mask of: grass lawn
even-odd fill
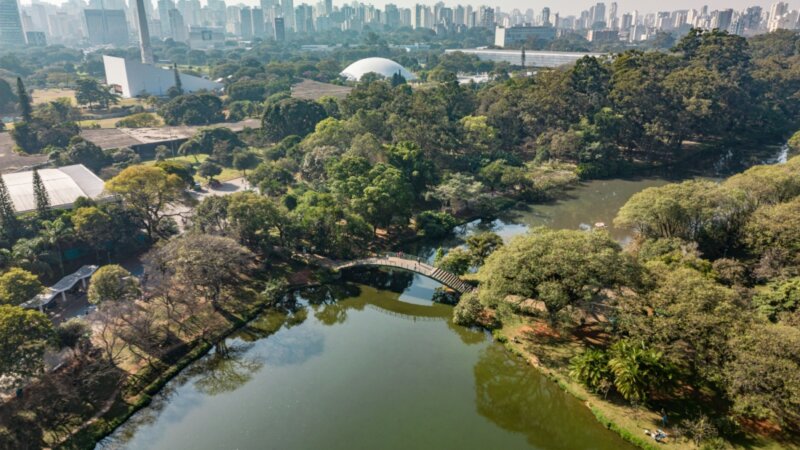
[[[173,161],[188,162],[197,170],[200,164],[210,156],[206,154],[199,154],[195,156],[181,156],[165,159],[169,161]],[[221,174],[215,177],[218,181],[223,182],[242,177],[241,171],[231,168],[223,167]],[[195,181],[201,184],[206,184],[206,179],[196,174],[194,175]],[[157,162],[154,160],[143,162],[143,164],[153,165]]]
[[[125,117],[119,117],[115,118],[111,118],[92,120],[82,120],[77,123],[83,128],[87,128],[95,124],[97,124],[102,128],[116,128],[116,123]]]
[[[33,104],[36,105],[54,101],[59,98],[68,98],[72,100],[73,105],[77,104],[75,97],[75,91],[72,89],[65,89],[49,88],[47,89],[34,89],[32,96]]]

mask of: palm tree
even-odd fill
[[[52,275],[52,268],[46,258],[47,253],[42,251],[46,245],[40,236],[32,239],[19,239],[12,248],[12,257],[13,265],[20,267],[34,273],[42,275]]]
[[[57,254],[61,275],[65,275],[62,250],[61,246],[64,241],[74,236],[74,232],[72,228],[67,225],[60,217],[54,221],[43,221],[39,233],[39,237],[41,237],[44,243],[55,250]]]
[[[626,400],[637,403],[646,401],[647,395],[653,388],[660,387],[671,380],[674,371],[671,365],[663,360],[663,353],[647,347],[643,344],[636,344],[626,340],[620,340],[610,348],[610,358],[608,365],[614,375],[614,385],[616,389]]]

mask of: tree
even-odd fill
[[[245,178],[247,175],[246,171],[253,168],[258,165],[259,160],[258,156],[254,153],[249,151],[242,151],[234,153],[233,158],[233,166],[236,170],[240,170]]]
[[[57,343],[60,348],[69,348],[75,356],[80,350],[90,346],[90,337],[92,333],[91,327],[84,321],[78,318],[73,318],[60,324],[55,329],[55,334]]]
[[[634,340],[663,353],[666,361],[688,373],[712,383],[721,383],[723,363],[730,357],[727,342],[745,323],[737,305],[735,291],[717,283],[697,270],[685,267],[670,267],[662,263],[650,262],[648,266],[648,278],[655,284],[654,288],[643,296],[625,296],[621,298],[618,313],[619,331]]]
[[[159,113],[162,117],[167,125],[205,125],[214,123],[223,122],[225,118],[222,112],[222,101],[216,96],[209,94],[187,94],[175,97],[161,107]]]
[[[7,239],[11,240],[15,238],[19,227],[19,223],[16,216],[16,212],[6,185],[4,179],[0,176],[0,234]]]
[[[447,212],[433,211],[422,211],[415,219],[415,227],[418,235],[430,238],[436,238],[443,237],[451,233],[453,228],[458,224],[458,220]]]
[[[206,179],[210,184],[214,178],[222,173],[222,167],[218,164],[213,161],[206,159],[208,160],[203,161],[198,169],[198,174]]]
[[[108,250],[109,245],[113,238],[115,232],[113,218],[100,208],[94,206],[90,207],[82,207],[75,210],[72,215],[72,222],[77,236],[97,251],[104,249]]]
[[[406,224],[411,214],[412,190],[411,186],[402,175],[400,171],[394,167],[378,163],[367,175],[371,180],[355,200],[356,208],[366,220],[372,224],[375,232],[378,227],[387,227],[395,223]]]
[[[171,207],[182,202],[184,185],[183,181],[176,175],[167,173],[158,167],[150,166],[133,166],[124,170],[106,183],[106,189],[110,192],[120,196],[123,202],[133,213],[140,225],[151,239],[162,237],[160,229],[163,222],[174,214],[169,212]]]
[[[190,234],[171,239],[162,246],[150,251],[145,258],[148,271],[165,274],[177,283],[182,283],[193,288],[216,308],[218,308],[224,292],[238,285],[253,266],[254,262],[253,254],[230,238],[199,234]]]
[[[0,303],[14,305],[19,305],[31,299],[43,291],[44,289],[37,276],[21,268],[12,268],[0,276]]]
[[[464,326],[471,326],[476,324],[480,316],[483,311],[483,307],[480,302],[477,295],[473,291],[462,295],[453,311],[453,321],[457,324]]]
[[[89,303],[98,304],[105,302],[122,302],[131,301],[137,298],[141,292],[139,286],[138,280],[130,274],[127,270],[117,264],[112,264],[101,267],[92,275],[87,293]]]
[[[800,381],[797,376],[800,371],[800,330],[792,326],[769,324],[759,324],[731,340],[732,357],[724,369],[726,391],[733,402],[733,410],[741,416],[776,421],[780,424],[796,423],[799,418],[800,404]]]
[[[31,99],[23,83],[22,79],[19,76],[17,79],[17,97],[19,104],[19,110],[21,115],[24,122],[30,122],[32,118],[32,113],[33,111]]]
[[[568,305],[591,299],[603,289],[621,286],[632,278],[634,271],[631,263],[621,252],[619,245],[604,232],[585,232],[569,230],[552,230],[544,228],[535,228],[529,235],[517,237],[491,254],[479,272],[481,285],[479,293],[484,304],[496,305],[510,295],[514,295],[541,300],[545,303],[552,316]]]
[[[466,242],[469,252],[472,258],[472,265],[477,266],[482,266],[486,258],[498,248],[503,245],[503,240],[498,234],[486,231],[473,234],[467,237]]]
[[[13,111],[14,107],[18,100],[9,82],[4,79],[0,79],[0,112],[9,112]]]
[[[435,266],[445,271],[450,272],[456,275],[462,275],[468,272],[468,271],[472,265],[472,257],[468,251],[458,247],[451,249],[444,256],[437,253],[435,263],[434,261]]]
[[[42,221],[39,236],[45,244],[52,248],[57,255],[61,276],[65,275],[64,268],[62,250],[62,243],[74,235],[73,230],[63,218],[60,217],[53,221]]]
[[[614,387],[626,400],[637,403],[646,401],[649,392],[657,388],[663,389],[666,383],[672,379],[673,369],[664,359],[662,353],[627,340],[621,340],[613,344],[609,352],[608,366],[614,377]]]
[[[108,88],[103,86],[95,78],[81,78],[76,81],[77,84],[75,96],[76,100],[79,104],[88,104],[91,110],[95,103],[102,108],[108,108],[110,104],[115,104],[119,103],[119,96],[110,92]]]
[[[180,74],[177,68],[177,64],[175,62],[173,65],[174,85],[168,89],[167,95],[172,99],[173,98],[183,95],[184,91],[182,87],[182,83]]]
[[[37,311],[26,310],[17,306],[5,305],[0,305],[0,375],[7,376],[18,382],[23,378],[35,375],[42,371],[44,364],[43,356],[48,342],[52,336],[52,324],[47,316]]]
[[[315,130],[316,124],[326,118],[325,109],[318,103],[312,100],[290,98],[267,104],[262,121],[262,129],[268,139],[277,142],[290,135],[297,135],[303,137]]]
[[[37,169],[34,168],[32,175],[33,191],[35,202],[37,215],[40,219],[47,216],[50,206],[50,199],[47,190]]]

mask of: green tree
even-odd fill
[[[37,215],[41,218],[46,217],[49,211],[50,205],[50,199],[48,193],[41,177],[37,169],[34,168],[32,175],[33,191],[35,202]]]
[[[167,125],[204,125],[216,123],[224,121],[222,102],[218,97],[211,94],[186,94],[173,98],[159,109],[159,115],[161,115]]]
[[[473,234],[467,237],[466,241],[467,247],[472,258],[472,265],[477,266],[481,266],[487,257],[497,249],[503,245],[503,240],[498,234],[486,231]]]
[[[735,291],[719,284],[696,270],[685,267],[669,267],[661,263],[648,263],[648,277],[654,282],[655,288],[643,296],[622,297],[619,313],[619,331],[639,342],[644,342],[648,347],[663,352],[666,361],[690,375],[711,383],[721,383],[722,365],[729,356],[728,338],[736,334],[746,321],[737,307]]]
[[[23,83],[22,79],[19,76],[16,81],[17,83],[17,97],[19,104],[19,110],[21,115],[24,122],[30,122],[32,118],[33,109],[31,99]]]
[[[606,394],[613,383],[613,373],[609,367],[609,356],[604,350],[590,348],[572,358],[570,362],[570,376],[593,391]]]
[[[725,367],[725,388],[733,403],[733,409],[739,416],[776,421],[780,424],[796,423],[799,418],[800,404],[800,381],[797,376],[800,371],[800,330],[796,327],[777,324],[760,324],[733,338],[731,342],[732,357]]]
[[[115,264],[102,266],[92,275],[87,293],[88,301],[93,304],[99,304],[105,302],[123,302],[135,300],[141,293],[139,286],[138,280],[122,267]]]
[[[184,183],[177,175],[169,174],[160,168],[152,166],[131,166],[106,183],[106,189],[120,197],[125,205],[130,209],[138,223],[146,232],[149,238],[154,239],[163,235],[161,228],[162,223],[172,215],[170,211],[171,206],[184,202]]]
[[[16,212],[6,185],[4,179],[0,176],[0,234],[7,239],[11,240],[16,237],[19,227],[19,223],[16,216]]]
[[[472,255],[467,250],[457,247],[449,250],[445,255],[441,256],[437,253],[437,257],[434,262],[435,266],[445,271],[450,272],[456,275],[462,275],[468,272],[468,271],[472,265]]]
[[[39,281],[38,277],[31,273],[20,268],[12,268],[0,276],[0,303],[14,305],[19,305],[31,299],[43,291],[44,288]]]
[[[619,245],[605,233],[536,228],[527,235],[515,238],[491,254],[479,272],[481,285],[479,293],[484,304],[496,305],[510,294],[543,301],[552,317],[567,305],[590,300],[603,289],[618,287],[630,281],[634,274],[634,268],[626,256],[622,254]]]
[[[198,169],[198,174],[206,179],[210,184],[214,178],[222,173],[222,167],[218,164],[213,161],[206,159],[208,160],[203,161]]]
[[[662,353],[641,344],[636,344],[628,340],[621,340],[612,345],[609,351],[609,357],[608,366],[614,377],[614,387],[626,400],[637,403],[647,401],[648,393],[658,388],[663,390],[666,384],[672,380],[674,370],[663,357]]]
[[[18,382],[25,378],[38,374],[43,370],[44,364],[43,356],[48,343],[52,336],[52,324],[47,316],[37,311],[26,310],[16,306],[6,305],[0,305],[0,374],[9,377]]]
[[[290,135],[305,136],[314,131],[316,124],[326,118],[325,109],[316,101],[293,98],[288,98],[267,105],[262,121],[262,129],[268,139],[277,142]]]

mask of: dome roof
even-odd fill
[[[399,64],[394,61],[384,58],[376,57],[372,57],[359,60],[353,63],[343,70],[340,74],[350,80],[359,81],[364,74],[373,72],[388,78],[399,72],[406,80],[415,80],[416,76]]]

